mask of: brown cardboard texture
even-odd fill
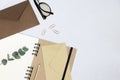
[[[31,67],[32,65],[33,69],[30,79],[30,80],[34,80],[35,79],[35,75],[36,75],[38,69],[38,65],[40,65],[40,70],[39,70],[37,75],[36,80],[47,80],[46,77],[45,72],[46,74],[45,70],[44,61],[42,52],[41,47],[45,45],[52,45],[57,43],[50,42],[45,40],[41,40],[40,38],[39,42],[40,46],[37,56],[34,57]],[[70,71],[72,71],[73,64],[75,57],[76,53],[76,49],[74,48],[71,56],[70,63],[69,62]],[[69,55],[69,53],[70,47],[66,47],[66,48],[68,52]]]
[[[0,11],[0,39],[4,38],[11,35],[24,30],[32,27],[39,24],[39,23],[30,4],[29,1],[24,1],[24,2],[17,4],[13,6]]]

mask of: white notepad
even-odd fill
[[[27,80],[23,77],[27,76],[25,74],[28,66],[30,66],[32,62],[34,56],[32,54],[34,46],[35,43],[39,41],[37,40],[39,39],[31,37],[20,34],[17,34],[13,35],[4,39],[0,40],[0,64],[3,59],[7,59],[7,55],[8,53],[10,57],[13,57],[12,54],[14,51],[18,51],[18,49],[23,47],[26,46],[29,50],[24,54],[26,55],[20,56],[22,58],[18,59],[15,59],[11,61],[8,61],[6,65],[1,64],[0,67],[0,80]]]

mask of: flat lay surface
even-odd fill
[[[40,23],[41,24],[25,31],[21,32],[21,34],[25,34],[31,36],[42,39],[44,39],[56,42],[64,42],[68,45],[77,48],[77,51],[73,67],[71,74],[72,76],[72,80],[120,80],[120,1],[118,0],[39,0],[42,2],[46,2],[51,8],[54,15],[51,15],[44,20],[42,18],[33,1],[34,0],[30,0],[30,2],[35,13]],[[1,10],[8,7],[25,0],[1,0],[0,3],[0,10]]]

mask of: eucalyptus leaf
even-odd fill
[[[22,48],[25,52],[29,50],[28,48],[24,46],[23,48]]]
[[[12,56],[16,59],[20,59],[20,57],[17,51],[16,51],[12,53]]]
[[[2,62],[3,65],[6,65],[7,64],[7,60],[5,59],[3,59]]]
[[[19,49],[18,52],[22,57],[25,53],[22,49]]]

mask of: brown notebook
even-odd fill
[[[39,43],[35,44],[39,47],[35,47],[36,49],[34,54],[33,52],[34,57],[31,67],[27,67],[30,69],[26,70],[30,72],[31,73],[27,73],[28,77],[25,77],[30,80],[51,80],[51,79],[49,79],[49,75],[46,73],[48,73],[45,68],[46,67],[45,64],[44,50],[43,52],[42,48],[47,46],[48,47],[52,45],[54,46],[58,44],[59,43],[55,43],[44,40],[39,40]],[[67,57],[66,62],[64,67],[64,71],[62,73],[61,79],[59,80],[66,80],[69,79],[65,77],[69,76],[66,74],[70,74],[70,72],[71,72],[74,60],[76,53],[76,49],[72,47],[68,47],[66,46],[65,48],[67,52],[66,56],[67,55]],[[63,61],[59,60],[61,61],[56,64],[58,64]],[[65,57],[65,56],[63,56],[63,60]],[[55,80],[53,78],[52,80]],[[62,45],[61,43],[60,45]],[[71,56],[70,54],[71,52]],[[58,71],[60,71],[59,69]],[[69,73],[69,69],[70,71]],[[71,80],[70,78],[69,80]],[[52,65],[52,62],[51,63]],[[60,68],[61,70],[61,67]],[[59,79],[59,76],[58,77]]]
[[[0,45],[3,47],[0,47],[0,53],[3,53],[1,54],[0,55],[0,59],[1,63],[0,64],[0,72],[2,72],[1,77],[0,75],[0,80],[16,80],[16,78],[18,78],[17,80],[26,80],[26,78],[29,80],[72,80],[71,76],[71,72],[76,52],[76,49],[72,48],[74,47],[69,47],[67,46],[63,43],[55,43],[44,40],[39,39],[24,35],[18,33],[18,34],[13,35],[9,37],[2,39],[1,38]],[[20,75],[16,75],[16,73],[18,74]],[[8,77],[3,77],[6,76]],[[27,69],[27,73],[26,71]]]
[[[37,21],[36,15],[35,15],[33,10],[28,0],[26,1],[25,1],[16,5],[13,6],[0,11],[0,34],[1,32],[0,37],[0,39],[4,38],[8,36],[16,33],[21,31],[32,27],[39,24],[38,19]]]

